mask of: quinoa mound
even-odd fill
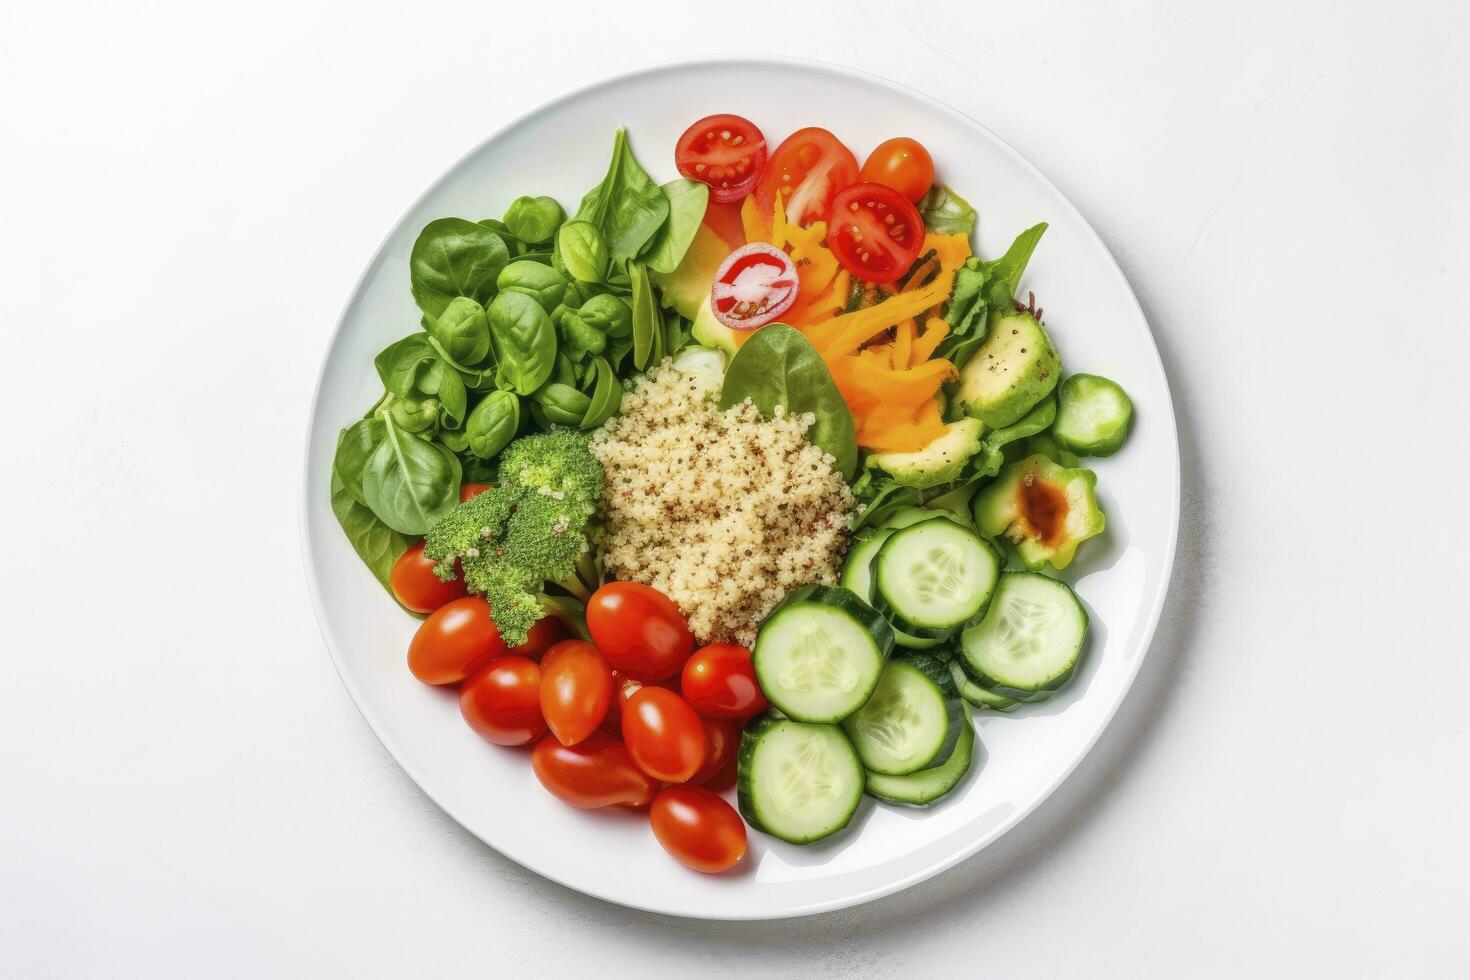
[[[705,374],[677,372],[667,359],[625,395],[620,412],[594,436],[590,451],[602,463],[606,477],[600,508],[604,522],[596,537],[605,569],[616,578],[646,583],[668,595],[683,611],[695,636],[704,642],[737,642],[750,647],[759,623],[790,591],[807,584],[836,585],[855,502],[843,477],[833,469],[833,458],[806,440],[805,433],[814,420],[810,414],[765,419],[749,400],[722,412],[716,407],[721,381]]]

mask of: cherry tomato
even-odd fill
[[[624,676],[639,680],[656,680],[672,675],[681,668],[693,649],[694,641],[685,619],[675,603],[660,592],[644,584],[629,582],[613,582],[599,588],[588,602],[586,611],[587,625],[593,641],[612,667],[618,669]]]
[[[698,120],[683,133],[676,144],[675,159],[677,170],[687,178],[704,183],[710,187],[710,197],[714,202],[728,203],[745,197],[755,185],[766,157],[765,140],[759,129],[749,120],[734,114],[716,114]]]
[[[390,585],[395,597],[405,608],[418,613],[429,613],[451,601],[466,595],[465,583],[458,577],[446,583],[434,574],[435,561],[424,557],[424,542],[420,541],[407,549],[396,561],[390,574]]]
[[[489,608],[484,598],[479,596],[467,596],[449,602],[438,608],[421,624],[411,641],[408,652],[408,666],[415,677],[427,684],[439,685],[455,683],[464,679],[485,663],[506,653],[507,648],[491,618]]]
[[[723,768],[702,784],[703,788],[715,793],[723,793],[734,787],[738,780],[738,758],[732,757]]]
[[[650,811],[650,823],[655,836],[666,851],[684,866],[705,873],[721,873],[736,864],[745,855],[747,840],[745,826],[738,813],[725,800],[706,790],[692,787],[672,786],[660,791],[653,801]]]
[[[541,664],[540,708],[542,714],[555,737],[566,746],[575,745],[588,737],[604,719],[613,695],[612,676],[603,657],[591,644],[578,640],[565,640],[555,645],[546,652]]]
[[[799,282],[795,266],[786,252],[767,243],[758,242],[745,245],[731,253],[718,267],[712,288],[711,303],[715,317],[727,327],[740,330],[753,330],[775,319],[791,307],[797,297]]]
[[[891,282],[901,277],[910,268],[922,249],[925,234],[923,222],[917,210],[910,201],[894,189],[876,183],[859,183],[843,189],[834,198],[832,216],[827,234],[827,244],[840,263],[857,277],[870,282]]]
[[[916,204],[927,192],[934,182],[934,167],[932,158],[926,148],[916,140],[904,137],[888,139],[877,146],[864,163],[860,175],[860,181],[877,183],[892,188]]]
[[[541,671],[535,662],[523,657],[506,656],[496,659],[466,681],[460,692],[460,706],[463,717],[473,730],[492,743],[508,746],[523,745],[541,736],[548,728],[541,712],[539,694]]]
[[[859,168],[855,157],[830,131],[817,127],[810,127],[796,131],[781,143],[771,156],[755,189],[756,202],[766,221],[773,213],[777,193],[785,197],[784,212],[786,220],[805,226],[828,217],[835,193],[858,180]]]
[[[533,659],[538,658],[553,645],[567,636],[566,626],[555,616],[547,615],[533,624],[524,643],[510,648],[508,652],[512,655],[523,656]]]
[[[531,759],[534,772],[543,785],[554,795],[571,806],[588,809],[617,805],[642,806],[650,802],[657,787],[656,783],[635,764],[622,742],[602,732],[596,732],[575,746],[564,746],[552,735],[545,736],[533,749]]]
[[[486,483],[463,483],[460,488],[459,498],[461,502],[471,499],[486,490],[490,489],[495,485]]]
[[[739,203],[720,203],[712,201],[707,205],[702,223],[731,248],[737,248],[747,243]]]
[[[673,783],[686,782],[699,771],[706,758],[706,736],[699,717],[689,705],[675,693],[659,687],[645,686],[633,694],[622,708],[622,738],[634,760],[642,770],[656,779]]]
[[[759,687],[749,651],[736,644],[718,643],[708,645],[695,652],[683,667],[681,689],[684,697],[699,714],[708,717],[741,717],[753,714],[769,706]]]
[[[719,775],[737,755],[743,725],[735,719],[721,718],[702,718],[706,747],[705,762],[687,782],[691,785],[705,785]]]
[[[657,686],[678,693],[679,687],[679,680],[678,676],[647,682],[639,681],[625,675],[617,670],[612,670],[613,694],[609,704],[609,709],[601,727],[621,738],[621,721],[622,709],[632,695],[645,686]]]

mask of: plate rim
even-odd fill
[[[808,916],[858,906],[912,887],[968,860],[1015,828],[1054,794],[1090,754],[1126,700],[1151,649],[1172,580],[1177,551],[1181,506],[1181,459],[1173,393],[1154,332],[1132,286],[1110,248],[1080,209],[1048,176],[991,129],[963,111],[913,86],[867,71],[810,58],[764,54],[735,54],[712,57],[690,57],[664,60],[638,69],[602,76],[541,103],[507,121],[470,146],[426,184],[391,223],[354,282],[321,351],[306,420],[297,512],[302,562],[314,618],[335,671],[358,712],[378,742],[420,792],[483,845],[528,871],[569,889],[610,904],[674,918],[713,921],[767,921]],[[524,863],[480,835],[416,777],[384,734],[346,671],[324,612],[310,526],[312,441],[330,356],[345,328],[349,311],[371,274],[381,262],[398,227],[467,160],[509,132],[537,116],[605,86],[690,69],[713,67],[765,68],[772,66],[805,69],[897,90],[982,133],[1010,159],[1057,197],[1103,255],[1125,290],[1131,309],[1142,323],[1164,389],[1168,440],[1173,450],[1170,495],[1171,508],[1162,573],[1146,611],[1139,654],[1130,665],[1115,703],[1107,710],[1078,753],[1033,800],[972,841],[908,874],[842,896],[769,911],[757,910],[742,914],[672,909],[606,895]]]

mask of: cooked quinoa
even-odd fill
[[[717,408],[720,380],[703,374],[677,372],[667,359],[625,396],[620,413],[594,437],[591,449],[607,475],[600,505],[605,523],[597,536],[604,565],[610,575],[651,585],[671,597],[687,615],[692,630],[702,642],[733,641],[750,646],[760,621],[792,590],[806,584],[835,585],[848,538],[849,515],[856,504],[843,477],[832,469],[833,458],[807,441],[804,434],[814,420],[810,414],[766,420],[749,400],[722,413]]]

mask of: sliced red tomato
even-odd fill
[[[707,790],[692,787],[674,786],[662,789],[654,799],[650,811],[650,824],[655,836],[667,852],[687,868],[704,873],[719,873],[732,867],[744,856],[747,845],[747,833],[741,817],[729,803]]]
[[[883,283],[895,281],[908,271],[922,250],[925,232],[922,219],[914,205],[895,189],[876,183],[859,183],[843,189],[835,197],[827,234],[827,245],[840,263],[856,276],[868,282]]]
[[[553,736],[549,735],[540,741],[532,751],[532,768],[540,781],[552,794],[571,806],[588,809],[617,805],[642,806],[650,802],[658,785],[635,764],[622,742],[602,732],[597,732],[575,746],[564,746]]]
[[[809,127],[797,131],[782,142],[771,156],[755,189],[756,201],[763,219],[770,220],[778,193],[784,198],[785,219],[804,227],[827,217],[830,212],[833,196],[841,189],[857,181],[859,169],[856,157],[829,131],[819,127]]]
[[[622,737],[638,767],[655,779],[673,783],[685,782],[695,775],[704,763],[707,749],[705,732],[698,715],[681,697],[671,691],[656,686],[645,686],[633,694],[622,708]]]
[[[441,581],[434,573],[436,562],[424,556],[424,542],[420,541],[407,549],[394,564],[390,577],[390,585],[395,596],[404,607],[416,613],[430,613],[451,601],[466,595],[466,586],[459,576],[448,582]]]
[[[682,673],[681,691],[686,700],[703,716],[728,718],[749,716],[769,706],[756,679],[750,652],[737,644],[719,643],[708,645],[695,652],[686,664]]]
[[[462,715],[471,728],[487,740],[498,745],[513,746],[526,744],[540,737],[548,728],[541,712],[539,694],[541,671],[536,663],[523,657],[500,657],[467,680],[460,690],[460,704]]]
[[[753,242],[734,251],[722,262],[717,271],[711,294],[712,309],[717,319],[727,327],[740,330],[753,330],[774,320],[792,306],[798,294],[799,281],[794,264],[785,252],[767,243]]]
[[[453,684],[462,680],[485,663],[506,653],[507,647],[495,626],[485,599],[480,596],[467,596],[449,602],[435,610],[418,628],[410,643],[407,659],[410,670],[416,678],[425,683],[435,685]]]
[[[661,592],[645,584],[630,582],[611,582],[599,588],[587,603],[586,613],[587,625],[593,641],[610,664],[625,676],[640,680],[655,680],[669,676],[680,670],[693,649],[694,641],[686,620],[676,604]]]
[[[541,712],[555,737],[566,746],[575,745],[590,736],[606,716],[613,693],[612,675],[603,657],[591,644],[578,640],[564,640],[547,650],[541,664],[541,680],[539,694]]]
[[[737,756],[742,729],[741,721],[729,718],[706,718],[701,719],[706,741],[705,761],[701,767],[688,781],[690,785],[705,785],[716,779]]]
[[[706,208],[703,223],[706,226],[732,249],[746,245],[746,240],[740,202],[722,203],[711,201]]]
[[[888,139],[875,148],[864,163],[860,175],[861,181],[878,183],[894,189],[916,204],[927,193],[934,181],[934,167],[932,158],[926,148],[917,141],[906,137]]]
[[[681,135],[675,147],[675,160],[678,171],[687,178],[709,185],[711,200],[726,203],[739,200],[748,194],[758,179],[766,157],[765,140],[759,129],[747,119],[734,114],[716,114],[698,120]]]

